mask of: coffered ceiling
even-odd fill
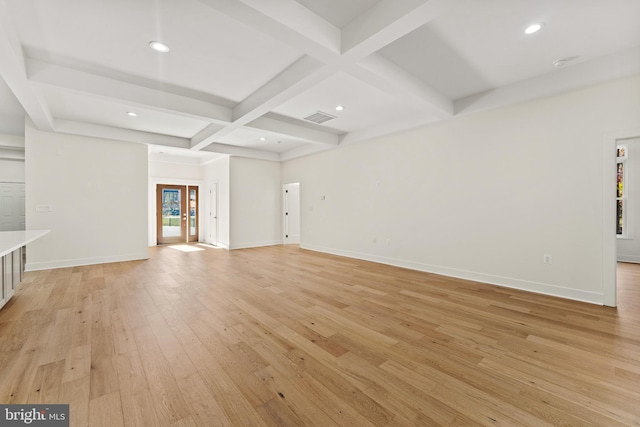
[[[0,134],[23,133],[23,116],[29,115],[39,129],[151,144],[152,151],[208,160],[217,153],[280,161],[455,117],[640,73],[640,0],[142,0],[0,0]],[[151,40],[165,43],[171,50],[160,54],[149,47]],[[319,112],[328,120],[320,125],[305,119]],[[539,32],[526,35],[524,31],[532,23],[543,24]]]

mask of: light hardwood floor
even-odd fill
[[[640,265],[620,265],[620,306],[617,310],[302,250],[291,245],[231,251],[193,246],[204,250],[185,253],[170,247],[151,248],[151,260],[27,273],[17,294],[0,313],[0,403],[70,403],[72,426],[351,426],[449,426],[640,425]]]

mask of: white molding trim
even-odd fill
[[[247,242],[236,244],[232,244],[227,247],[231,250],[240,249],[246,249],[250,248],[270,246],[280,245],[284,244],[282,240],[272,240],[270,241]]]
[[[374,255],[324,247],[316,245],[303,244],[299,246],[303,249],[326,253],[369,261],[399,267],[461,279],[489,284],[557,297],[599,305],[603,305],[604,298],[603,294],[575,289],[562,287],[555,285],[511,278],[463,270],[453,268],[379,256]]]
[[[633,263],[640,264],[640,256],[632,255],[626,255],[618,254],[617,259],[618,262]]]
[[[42,262],[27,262],[25,266],[25,271],[33,271],[74,267],[80,266],[102,264],[120,262],[144,260],[149,259],[149,255],[148,250],[143,253],[98,257],[61,260]]]

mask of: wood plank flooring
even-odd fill
[[[448,426],[640,426],[640,265],[620,264],[620,308],[602,307],[302,250],[292,245],[230,251],[195,245],[187,248],[203,250],[185,252],[169,247],[151,248],[151,260],[27,273],[16,295],[0,312],[0,403],[70,403],[71,426]]]

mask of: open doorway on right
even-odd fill
[[[640,138],[618,140],[616,147],[616,245],[617,261],[616,276],[618,309],[626,311],[630,309],[640,314]]]

